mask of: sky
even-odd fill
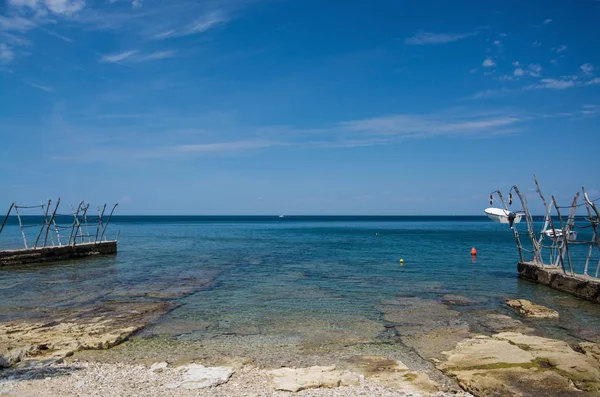
[[[600,196],[600,28],[600,0],[475,1],[199,0],[0,0],[0,211],[14,201],[22,205],[40,204],[50,198],[75,205],[82,200],[95,204],[120,202],[117,214],[306,214],[483,215],[490,192],[499,189],[506,193],[514,183],[527,195],[533,212],[543,213],[532,182],[535,173],[547,198],[552,195],[563,205],[584,185],[592,198]]]

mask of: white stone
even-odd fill
[[[343,385],[360,385],[360,379],[359,374],[347,371],[335,370],[335,366],[312,366],[314,367],[296,369],[288,368],[284,368],[268,371],[267,373],[271,378],[275,389],[295,392],[311,388],[318,388],[322,387],[331,388]]]
[[[167,368],[168,364],[165,362],[158,362],[152,364],[149,370],[152,372],[157,371],[161,371]]]
[[[221,384],[226,383],[234,372],[234,369],[229,367],[206,367],[200,364],[190,364],[177,368],[185,370],[183,377],[183,381],[171,383],[166,385],[167,388],[171,388],[196,389],[217,386]]]

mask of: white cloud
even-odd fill
[[[587,85],[591,85],[600,84],[600,77],[597,77],[591,80],[586,82],[585,84]]]
[[[530,64],[528,74],[531,76],[535,77],[539,77],[541,73],[542,67],[538,64]]]
[[[82,9],[85,5],[85,0],[45,0],[46,7],[51,11],[57,14],[63,14],[70,15],[77,12]]]
[[[547,19],[542,23],[547,24],[548,24],[552,22],[554,20],[550,19]]]
[[[547,78],[540,80],[541,84],[539,84],[527,87],[527,89],[564,89],[572,87],[576,85],[575,81],[571,79],[561,79]]]
[[[522,68],[518,68],[514,70],[514,76],[523,76],[525,73],[523,69]]]
[[[44,85],[33,83],[29,81],[25,80],[23,82],[27,85],[31,87],[39,89],[46,92],[53,92],[54,90],[52,87]]]
[[[5,44],[4,43],[0,43],[0,64],[6,64],[10,62],[14,59],[14,54],[12,50]]]
[[[104,62],[117,63],[126,59],[137,53],[137,50],[132,50],[124,52],[110,55],[105,55],[101,57],[100,62]]]
[[[565,45],[560,45],[562,46],[551,48],[558,54],[559,54],[567,50],[567,46]]]
[[[130,50],[123,52],[109,55],[105,55],[100,58],[99,62],[120,63],[134,63],[171,58],[177,56],[177,52],[172,50],[168,50],[156,51],[151,53],[145,54],[140,54],[138,50]]]
[[[540,47],[542,46],[542,42],[538,41],[534,41],[532,44],[533,47]]]
[[[519,61],[515,61],[511,64],[516,67],[522,66],[521,65],[521,63]]]
[[[590,63],[586,63],[580,66],[581,69],[585,74],[589,76],[593,75],[594,67]]]
[[[139,8],[142,6],[143,0],[109,0],[109,3],[113,4],[114,3],[121,1],[131,3],[133,9],[134,8]]]
[[[174,37],[178,37],[202,33],[210,30],[229,21],[229,17],[221,11],[213,11],[197,19],[182,29],[170,29],[154,35],[154,39],[164,39]]]
[[[493,59],[488,57],[488,58],[485,59],[482,64],[483,67],[492,67],[496,65],[496,63]]]
[[[409,37],[404,40],[406,44],[413,45],[435,45],[447,43],[457,41],[474,35],[476,33],[463,33],[459,34],[453,33],[436,33],[420,31],[413,36]]]
[[[18,16],[8,17],[0,15],[0,30],[7,31],[14,31],[25,32],[35,27],[35,24],[29,20]]]
[[[458,112],[451,112],[447,114],[442,113],[422,115],[401,114],[344,122],[340,123],[342,131],[348,133],[359,133],[371,135],[418,138],[444,135],[449,136],[469,136],[489,133],[503,127],[509,126],[522,121],[519,117],[501,114],[466,114]]]
[[[39,12],[48,10],[56,14],[72,15],[85,7],[85,0],[8,0],[10,4],[16,7],[27,7]]]
[[[132,62],[142,62],[146,61],[163,59],[176,57],[177,53],[178,52],[171,50],[164,50],[162,51],[156,51],[149,54],[148,54],[130,58]]]

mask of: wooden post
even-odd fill
[[[41,227],[35,242],[34,247],[35,248],[37,248],[37,245],[44,229],[44,227],[49,227],[49,224],[47,224],[47,217],[50,205],[51,205],[51,201],[49,198],[46,208],[45,213],[44,211],[43,223]]]
[[[98,236],[100,228],[101,228],[103,216],[106,208],[107,204],[105,203],[101,212],[99,206],[98,208],[99,218],[97,227],[96,228],[96,232],[94,241],[95,243],[98,242]]]
[[[586,208],[590,217],[590,222],[592,226],[593,230],[593,238],[600,251],[600,241],[598,233],[598,222],[600,222],[600,213],[597,208],[594,202],[590,200],[584,187],[582,187],[583,194],[586,204]],[[595,277],[598,277],[600,270],[600,259],[595,273]],[[588,263],[586,261],[586,267],[585,271],[587,275],[587,267]],[[592,211],[596,214],[596,217],[594,218]],[[592,247],[593,243],[589,246]]]
[[[0,225],[0,233],[1,233],[5,225],[12,210],[12,209],[15,205],[14,201],[9,207],[9,209],[2,223],[2,225]]]
[[[60,202],[60,198],[59,196],[54,210],[50,219],[49,224],[52,223],[54,224],[57,235],[57,238],[59,242],[59,246],[61,244],[60,242],[60,238],[58,235],[58,229],[56,225],[55,218],[56,213],[59,207]],[[44,240],[44,246],[46,246],[47,238],[48,238],[49,228],[47,228]]]
[[[579,193],[577,193],[573,201],[573,202],[567,224],[564,224],[560,211],[559,207],[554,196],[552,196],[552,200],[558,216],[561,228],[561,238],[559,247],[561,248],[561,262],[564,268],[564,257],[566,256],[571,274],[574,274],[573,269],[568,248],[569,231],[569,222],[571,218],[571,212],[574,215],[575,208]],[[559,237],[555,234],[554,234],[555,238]]]
[[[530,213],[529,213],[527,200],[525,196],[521,194],[517,186],[515,185],[510,189],[515,191],[521,202],[523,210],[524,211],[529,235],[532,245],[534,252],[534,261],[542,265],[543,261],[541,257],[541,253],[535,237],[535,232],[534,227],[533,220]]]
[[[552,231],[554,236],[556,236],[556,231],[552,218],[551,211],[551,207],[548,206],[539,186],[539,184],[535,175],[534,173],[534,179],[536,186],[536,191],[542,200],[543,204],[546,209],[546,222],[549,222]],[[559,249],[559,254],[561,266],[563,273],[566,273],[562,259],[562,255],[560,255],[561,249],[560,251],[560,246],[556,245]],[[543,234],[542,237],[540,238],[543,238]]]
[[[27,249],[28,248],[26,238],[26,236],[24,232],[22,223],[19,212],[18,211],[18,206],[15,206],[15,212],[17,216],[21,231],[25,249]]]
[[[118,203],[116,203],[113,207],[109,215],[109,217],[105,225],[104,226],[102,233],[101,238],[100,240],[102,241],[105,235],[106,229],[111,219],[114,212],[114,211],[118,205]]]
[[[73,241],[73,247],[75,244],[79,225],[78,216],[80,209],[81,211],[81,206],[83,205],[83,201],[81,202],[80,202],[78,206],[77,211],[74,211],[74,208],[72,207],[74,217],[74,221],[71,230],[70,236],[67,245],[71,245],[71,241]],[[75,236],[73,236],[74,231],[75,232]]]

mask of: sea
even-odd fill
[[[440,303],[450,294],[463,296],[470,303],[453,307],[465,317],[475,319],[485,313],[503,314],[524,321],[538,334],[574,342],[585,341],[600,342],[600,306],[518,278],[517,271],[518,254],[513,234],[509,227],[477,216],[114,216],[107,229],[107,239],[118,238],[118,255],[43,264],[0,268],[0,321],[36,318],[42,313],[90,307],[103,303],[164,299],[174,304],[174,308],[132,338],[130,346],[173,346],[178,343],[195,344],[220,354],[252,345],[254,355],[267,354],[268,346],[291,346],[318,339],[319,346],[335,345],[337,336],[356,335],[362,342],[376,341],[389,326],[380,308],[387,303],[406,298]],[[522,298],[558,310],[562,316],[559,321],[533,321],[522,318],[506,305],[506,298]],[[0,234],[0,249],[23,247],[21,231],[13,218]],[[588,250],[588,246],[572,249],[573,261],[582,265]],[[39,229],[26,229],[29,245],[36,239]],[[427,305],[418,316],[428,317]],[[88,233],[95,234],[95,226],[91,222]],[[471,248],[476,248],[477,256],[471,256]],[[596,256],[590,268],[599,264]]]

